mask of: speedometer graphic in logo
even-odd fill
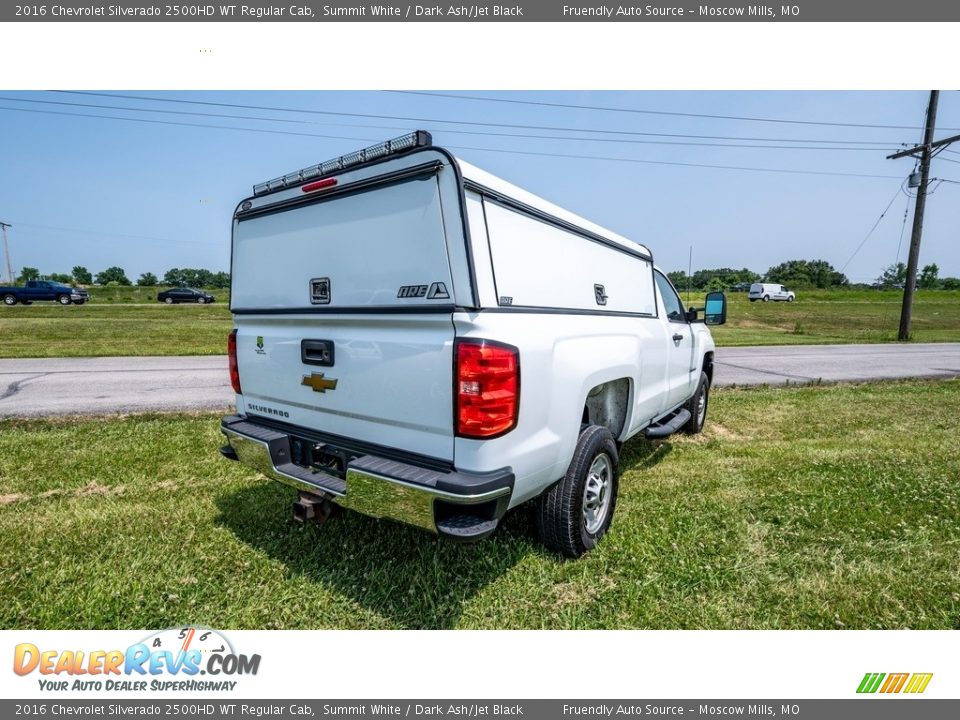
[[[172,653],[174,657],[181,653],[192,651],[199,651],[202,657],[207,657],[213,653],[234,654],[233,646],[226,637],[216,630],[199,626],[185,626],[166,629],[150,635],[142,641],[153,651],[167,651]]]

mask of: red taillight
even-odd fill
[[[519,354],[515,347],[479,340],[461,340],[455,346],[457,434],[462,437],[485,438],[502,435],[514,428],[517,422],[519,406]]]
[[[302,192],[308,193],[327,188],[332,187],[337,185],[337,178],[328,178],[305,184],[301,188]]]
[[[232,387],[235,393],[241,394],[240,376],[239,375],[237,359],[237,330],[233,330],[228,336],[228,357],[230,378]]]

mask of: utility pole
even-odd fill
[[[930,164],[935,149],[944,147],[960,139],[960,135],[949,137],[939,141],[933,141],[939,92],[933,89],[930,95],[922,144],[887,156],[887,160],[910,156],[915,158],[919,152],[921,177],[917,192],[901,313],[898,335],[898,340],[905,341],[909,339],[913,304],[926,199],[929,180]]]
[[[0,221],[0,230],[2,230],[2,235],[3,249],[5,261],[6,273],[6,281],[10,284],[14,283],[7,236],[7,229],[13,225]]]

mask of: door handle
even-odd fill
[[[672,336],[673,340],[678,343],[684,339],[684,335],[677,333]]]

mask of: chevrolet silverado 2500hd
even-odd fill
[[[726,311],[723,293],[709,294],[703,320],[685,307],[667,277],[654,266],[650,249],[598,226],[460,160],[430,142],[429,132],[420,131],[254,186],[254,194],[238,206],[233,222],[231,307],[236,326],[227,341],[237,413],[221,420],[228,443],[220,452],[300,491],[293,514],[302,521],[328,509],[330,501],[372,516],[397,519],[454,539],[477,540],[493,532],[506,510],[535,500],[539,533],[549,548],[573,558],[592,548],[609,528],[617,500],[619,444],[637,434],[659,439],[679,430],[697,434],[705,424],[715,347],[706,324],[723,323]]]

